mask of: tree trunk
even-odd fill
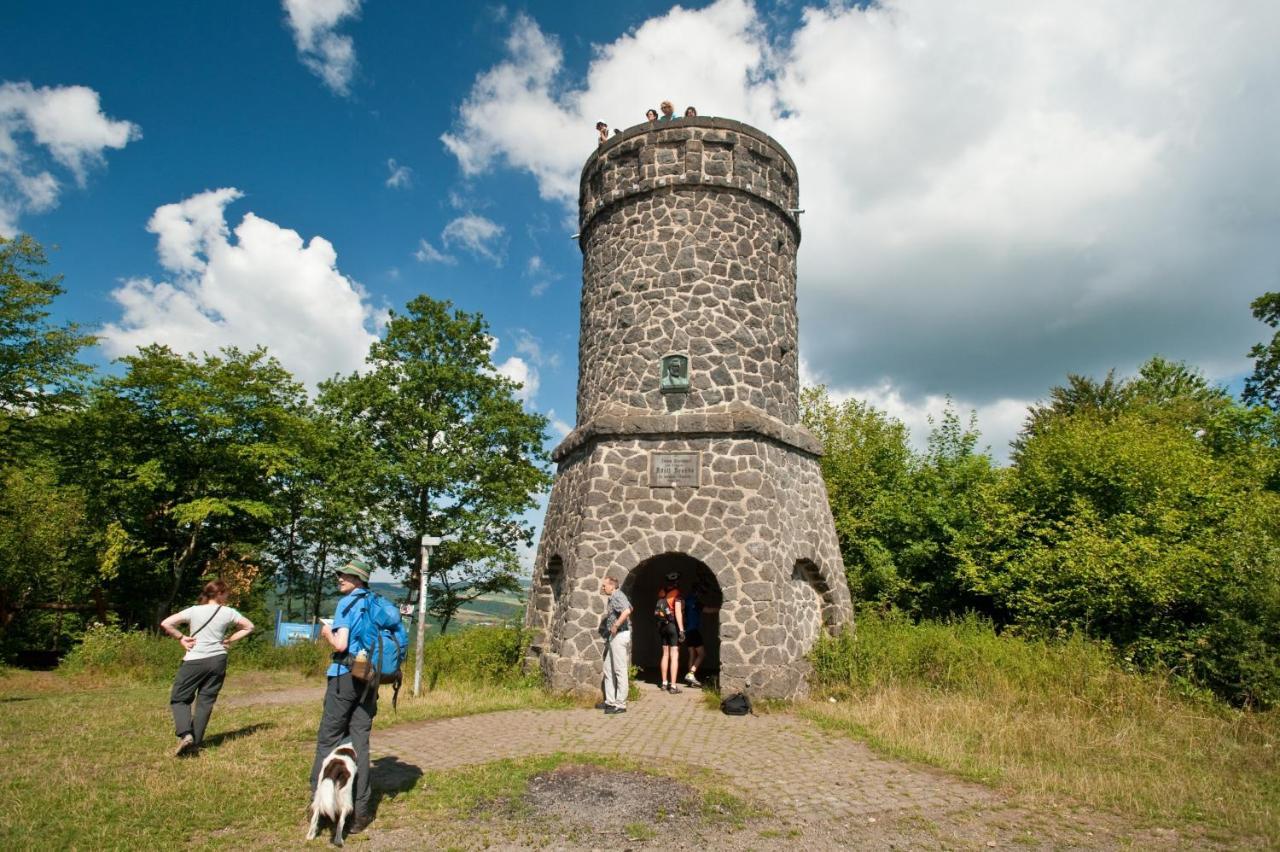
[[[181,588],[182,582],[185,576],[188,560],[194,555],[197,545],[201,525],[197,524],[193,530],[181,555],[175,558],[173,565],[173,582],[167,598],[157,613],[152,629],[172,611],[173,605]]]

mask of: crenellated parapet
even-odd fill
[[[580,178],[579,221],[581,235],[588,236],[592,223],[611,207],[659,190],[682,188],[719,188],[748,194],[774,209],[793,230],[797,244],[800,236],[798,220],[794,213],[798,203],[798,184],[796,168],[788,153],[772,137],[750,126],[729,119],[700,117],[637,125],[610,139],[586,162]]]

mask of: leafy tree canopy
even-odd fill
[[[230,347],[218,355],[184,356],[155,344],[121,360],[125,373],[103,379],[92,393],[89,407],[66,428],[67,473],[84,487],[97,528],[118,527],[127,538],[115,546],[120,569],[119,590],[125,594],[131,619],[143,623],[197,587],[202,571],[256,557],[280,511],[279,482],[296,466],[305,422],[304,391],[291,375],[261,348],[245,353]]]
[[[1248,354],[1255,360],[1253,373],[1246,379],[1243,395],[1244,400],[1252,404],[1268,406],[1273,411],[1280,412],[1280,331],[1276,331],[1269,343],[1260,343],[1253,346]],[[1280,327],[1280,292],[1268,292],[1254,300],[1251,305],[1253,316],[1273,328]]]
[[[532,544],[532,527],[519,518],[549,484],[543,449],[545,418],[525,410],[515,395],[517,386],[497,373],[491,359],[491,337],[481,316],[451,309],[451,304],[421,296],[408,303],[405,314],[392,314],[383,338],[372,345],[365,371],[322,384],[319,404],[340,423],[358,432],[375,452],[377,469],[375,489],[380,512],[378,564],[414,581],[421,535],[451,537],[432,554],[430,565],[432,606],[445,628],[459,606],[485,591],[516,589],[517,546]]]
[[[11,457],[17,436],[12,434],[40,414],[63,409],[75,399],[89,368],[77,360],[80,350],[95,341],[74,324],[54,325],[48,321],[50,304],[64,292],[60,276],[48,276],[43,272],[47,261],[43,248],[29,236],[21,235],[13,239],[0,238],[0,460]]]

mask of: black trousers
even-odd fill
[[[316,751],[310,778],[311,788],[315,790],[323,761],[334,748],[349,739],[357,754],[357,773],[354,802],[356,815],[370,817],[371,786],[369,749],[372,722],[377,712],[377,687],[370,687],[362,702],[361,697],[365,692],[365,684],[355,680],[348,674],[328,678],[322,716],[317,734]]]
[[[190,734],[197,745],[202,743],[214,704],[225,680],[227,661],[226,653],[209,658],[182,662],[175,677],[170,697],[170,708],[173,716],[176,736],[180,738]],[[192,705],[195,700],[195,711],[193,720]]]

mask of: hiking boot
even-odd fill
[[[682,692],[680,688],[672,684],[667,687],[667,692],[671,694],[678,694]]]
[[[177,744],[173,752],[173,757],[178,757],[183,756],[191,752],[194,748],[195,743],[194,738],[191,734],[186,734],[178,740]]]
[[[625,707],[611,706],[607,706],[603,712],[607,715],[614,715],[623,713],[627,712]]]
[[[690,688],[699,688],[703,685],[695,676],[693,672],[688,672],[684,677],[684,681]]]

